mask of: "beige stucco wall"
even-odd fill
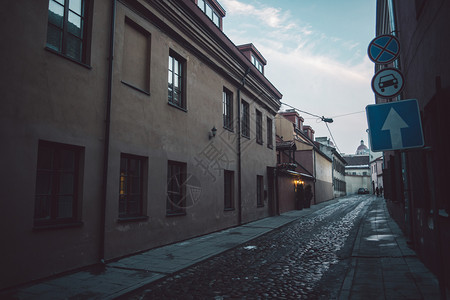
[[[333,188],[332,183],[332,162],[317,152],[314,152],[315,157],[314,161],[315,165],[314,170],[315,168],[315,177],[316,179],[315,190],[316,198],[315,196],[316,203],[323,202],[334,198]]]
[[[346,186],[347,194],[356,194],[359,188],[366,188],[371,192],[372,192],[371,183],[371,177],[368,175],[364,176],[346,175]]]
[[[294,132],[293,123],[285,118],[281,115],[278,114],[275,116],[275,120],[276,134],[280,137],[285,141],[291,141],[293,140]]]
[[[118,181],[120,154],[127,153],[148,157],[147,212],[148,220],[134,223],[117,223],[117,205],[108,205],[107,220],[107,258],[113,258],[142,250],[185,239],[238,224],[238,188],[237,123],[234,132],[230,132],[222,127],[222,92],[224,87],[233,93],[233,113],[235,120],[238,114],[237,98],[239,82],[226,79],[170,35],[153,24],[142,19],[131,10],[120,4],[117,12],[116,35],[116,52],[112,125],[111,163],[109,171],[108,198],[114,203],[118,201]],[[264,175],[264,190],[267,190],[267,181],[266,166],[275,166],[276,160],[275,150],[267,148],[266,125],[266,118],[274,116],[254,100],[257,96],[255,91],[245,86],[241,91],[241,98],[250,104],[250,139],[242,138],[242,222],[245,223],[268,215],[269,208],[266,197],[264,207],[256,208],[256,175]],[[121,83],[120,73],[124,22],[125,16],[142,27],[151,34],[150,96]],[[166,216],[167,180],[167,160],[181,161],[187,163],[187,173],[193,175],[201,184],[201,195],[197,202],[187,207],[185,216]],[[167,63],[169,50],[173,50],[185,59],[187,76],[186,89],[187,112],[167,104]],[[223,188],[223,169],[235,171],[235,210],[224,211]],[[263,113],[263,146],[255,142],[256,125],[255,116],[255,108]],[[203,153],[212,147],[220,153],[218,163],[205,168],[204,163],[209,164]],[[191,42],[192,46],[209,55],[197,42],[174,27],[175,31]],[[213,126],[218,129],[216,137],[210,140],[209,132]],[[230,68],[225,63],[222,68]]]

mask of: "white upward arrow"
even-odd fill
[[[405,121],[399,115],[394,108],[391,108],[381,130],[383,131],[388,130],[390,131],[390,135],[392,147],[394,149],[398,149],[403,147],[402,137],[401,132],[401,128],[407,128],[409,127]]]

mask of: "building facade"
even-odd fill
[[[371,193],[373,192],[372,188],[371,179],[371,175],[369,165],[369,155],[345,155],[343,156],[348,165],[345,166],[345,170],[346,190],[347,194],[358,194],[358,189],[363,188],[367,189]]]
[[[384,160],[383,179],[385,195],[390,211],[410,239],[411,244],[428,267],[438,276],[441,288],[445,286],[450,287],[450,202],[446,188],[446,172],[450,166],[450,161],[446,145],[447,128],[445,125],[446,115],[450,110],[450,55],[450,40],[442,37],[450,35],[450,2],[441,0],[395,1],[377,0],[376,35],[393,34],[399,39],[401,48],[399,58],[392,64],[404,74],[404,88],[400,96],[393,99],[376,99],[377,104],[386,101],[399,101],[409,99],[417,99],[421,115],[425,146],[422,148],[384,152]]]
[[[320,150],[320,149],[314,142],[314,131],[311,126],[303,125],[303,118],[294,110],[279,112],[276,118],[276,124],[277,136],[284,141],[294,141],[296,145],[295,160],[297,164],[297,172],[309,175],[311,178],[303,176],[303,181],[313,180],[314,184],[312,187],[314,204],[326,201],[334,198],[333,192],[332,159]]]
[[[326,154],[332,161],[332,172],[333,184],[334,198],[344,196],[346,195],[345,166],[348,164],[343,157],[336,151],[336,147],[334,145],[328,137],[318,137],[314,140],[316,140],[316,144],[322,152]]]
[[[11,199],[1,202],[1,231],[8,243],[2,246],[0,289],[89,265],[133,254],[141,251],[269,216],[275,199],[274,169],[276,165],[274,118],[280,106],[281,94],[264,75],[261,68],[227,38],[221,29],[225,12],[217,1],[140,1],[136,0],[94,1],[84,0],[76,2],[50,0],[11,3],[1,12],[3,44],[0,57],[4,71],[2,85],[4,108],[0,114],[1,136],[8,141],[1,150],[9,174],[3,173],[1,181]],[[258,58],[263,57],[253,47],[247,50]]]
[[[374,194],[375,192],[378,187],[378,190],[384,189],[383,186],[383,158],[384,157],[380,156],[370,161],[369,165],[371,173],[372,185],[372,190]]]

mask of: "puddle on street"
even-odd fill
[[[369,241],[377,241],[388,240],[392,240],[396,237],[395,236],[390,234],[385,234],[387,235],[373,235],[366,238],[365,239]]]

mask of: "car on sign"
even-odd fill
[[[399,88],[398,87],[398,81],[396,77],[392,74],[387,74],[389,75],[381,76],[379,79],[379,81],[378,85],[382,92],[384,92],[386,87],[394,86],[395,89]]]

